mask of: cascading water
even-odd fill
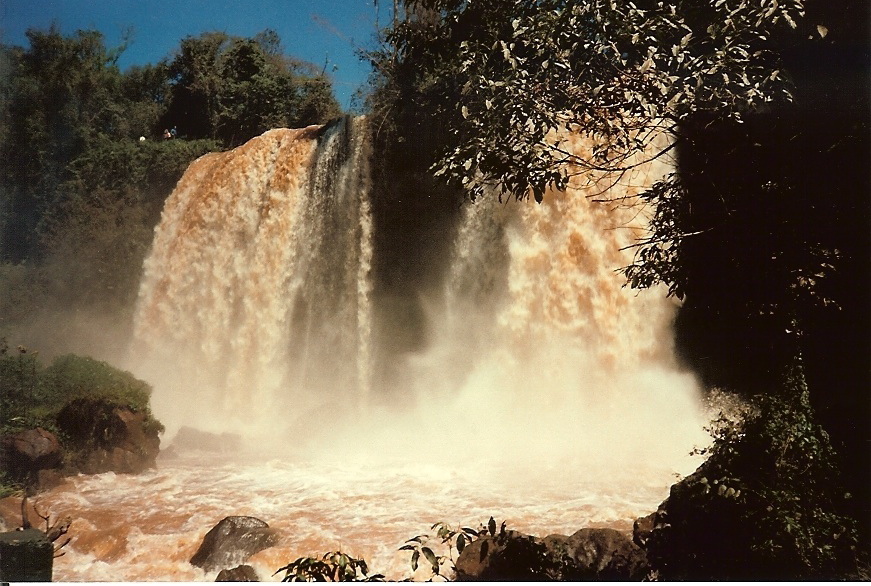
[[[678,369],[672,356],[670,323],[673,307],[660,291],[628,291],[616,270],[631,260],[625,249],[644,227],[643,210],[622,203],[669,169],[663,163],[648,163],[618,177],[576,176],[566,193],[548,193],[543,204],[484,200],[465,207],[447,236],[447,268],[436,289],[408,287],[400,304],[387,301],[373,257],[375,231],[394,227],[376,224],[369,184],[370,149],[363,119],[346,119],[330,127],[270,131],[231,152],[208,155],[193,163],[167,202],[142,281],[131,370],[154,385],[154,412],[170,429],[190,425],[213,431],[238,431],[261,440],[239,455],[168,450],[157,470],[141,476],[78,477],[42,497],[41,506],[77,518],[69,554],[56,562],[56,578],[66,580],[214,580],[188,563],[206,531],[225,516],[249,513],[281,531],[281,543],[250,560],[263,579],[294,558],[339,549],[367,559],[370,567],[395,579],[410,575],[397,547],[438,520],[474,525],[492,515],[516,529],[540,535],[605,524],[627,530],[633,517],[650,512],[666,495],[676,473],[687,474],[696,465],[688,451],[706,440],[692,377]],[[405,327],[422,327],[426,344],[405,348],[388,342]],[[416,305],[426,320],[382,319],[391,307]],[[591,148],[588,139],[573,138],[575,151]],[[390,377],[374,377],[379,364],[388,363]],[[408,260],[410,267],[428,270],[418,258]]]
[[[145,269],[134,328],[136,370],[163,389],[155,395],[156,408],[172,424],[242,428],[252,422],[260,426],[281,424],[267,414],[302,412],[332,400],[363,402],[368,389],[369,267],[371,260],[371,215],[368,198],[368,142],[356,127],[364,123],[346,118],[326,129],[272,130],[231,152],[207,155],[193,163],[166,204]]]
[[[498,201],[495,196],[466,207],[459,225],[443,299],[434,303],[430,321],[435,332],[426,351],[410,356],[405,379],[427,406],[437,397],[443,408],[430,408],[415,427],[425,430],[430,420],[434,429],[485,429],[486,433],[462,434],[471,445],[486,449],[488,459],[500,459],[523,469],[531,462],[554,469],[576,469],[611,476],[638,474],[639,468],[671,466],[680,461],[692,441],[702,442],[694,378],[678,368],[672,352],[671,321],[675,308],[661,290],[639,292],[623,287],[624,279],[617,269],[632,262],[630,247],[645,230],[645,214],[634,196],[670,170],[666,162],[654,160],[618,176],[577,174],[565,193],[549,192],[542,204]],[[576,153],[590,147],[589,141],[575,136],[571,142]],[[669,420],[668,429],[657,428],[655,440],[650,430],[660,418]]]

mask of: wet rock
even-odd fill
[[[240,450],[242,445],[242,440],[240,435],[227,432],[219,434],[207,432],[184,426],[179,429],[170,447],[177,450],[198,450],[212,452],[232,452]]]
[[[565,552],[571,561],[563,579],[574,580],[619,581],[640,581],[646,577],[648,570],[646,554],[624,534],[616,530],[608,528],[597,528],[595,529],[581,529],[565,541]],[[549,550],[554,551],[555,547],[549,544]]]
[[[633,542],[641,548],[645,547],[654,529],[657,511],[646,516],[636,519],[633,524]]]
[[[254,517],[240,516],[231,516],[222,520],[206,534],[198,550],[189,562],[207,571],[211,571],[221,568],[226,568],[243,563],[252,555],[264,549],[274,546],[278,540],[277,533],[264,522]]]
[[[37,472],[37,489],[40,491],[47,490],[59,486],[64,482],[65,476],[64,470],[59,468],[54,468],[50,469],[42,469]]]
[[[479,539],[466,547],[456,562],[457,579],[463,581],[638,581],[647,577],[648,569],[645,553],[627,537],[615,529],[582,529],[571,536],[551,535],[542,539],[513,531]]]
[[[467,545],[455,563],[457,581],[533,581],[560,580],[559,566],[547,553],[545,545],[537,538],[514,531],[507,531],[495,536],[486,536]]]
[[[57,418],[58,426],[69,438],[76,455],[72,463],[85,474],[96,474],[110,471],[136,474],[155,467],[160,443],[157,429],[144,413],[138,412],[100,400],[86,399],[73,400],[61,410]]]
[[[216,578],[215,582],[259,582],[260,580],[254,568],[248,565],[241,565],[231,569],[224,569],[220,571]]]
[[[52,578],[53,546],[44,533],[35,529],[25,529],[23,530],[0,533],[0,581],[9,582],[50,582]]]
[[[13,481],[20,482],[30,487],[40,488],[41,479],[40,475],[43,470],[55,469],[61,466],[63,459],[63,451],[56,436],[52,433],[41,428],[36,428],[2,436],[0,443],[0,464]],[[50,475],[43,474],[46,482],[50,484]]]

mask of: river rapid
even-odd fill
[[[366,559],[371,571],[395,580],[413,577],[407,553],[397,550],[409,538],[432,531],[431,524],[441,521],[475,527],[493,517],[513,529],[541,536],[553,533],[570,534],[583,527],[609,526],[630,532],[633,519],[652,511],[666,496],[675,471],[639,468],[603,477],[577,469],[537,467],[535,475],[521,474],[514,467],[471,462],[462,466],[420,462],[379,462],[323,459],[316,462],[283,458],[258,461],[249,453],[224,454],[192,451],[160,458],[158,468],[138,476],[109,474],[70,477],[64,484],[33,499],[41,513],[74,518],[64,556],[54,560],[55,581],[214,581],[217,571],[205,572],[189,563],[207,531],[228,515],[251,515],[263,520],[280,533],[280,544],[254,555],[249,561],[262,580],[279,580],[283,574],[273,575],[278,568],[297,558],[338,550]],[[0,505],[4,519],[17,524],[19,499],[7,498]],[[416,577],[425,580],[427,572],[421,567]]]

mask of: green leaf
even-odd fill
[[[420,551],[419,550],[415,550],[413,554],[411,559],[411,563],[412,571],[416,571],[418,567],[418,563],[420,555]]]
[[[466,539],[465,535],[461,534],[457,537],[457,541],[456,545],[458,553],[462,553],[462,552],[465,547],[466,543]]]
[[[439,563],[437,557],[431,549],[427,547],[424,547],[420,550],[432,566],[434,575],[439,573]]]

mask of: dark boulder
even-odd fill
[[[23,530],[0,533],[0,581],[7,582],[50,582],[52,578],[52,569],[54,548],[52,544],[43,532],[35,529],[25,529]]]
[[[259,582],[260,580],[254,568],[248,565],[241,565],[231,569],[224,569],[220,571],[216,578],[215,582]]]
[[[624,534],[616,530],[608,528],[597,528],[593,529],[581,529],[565,540],[558,538],[562,536],[548,536],[544,541],[552,555],[558,555],[566,561],[563,579],[569,580],[620,581],[639,581],[645,578],[648,572],[646,554]]]
[[[63,451],[57,438],[54,434],[41,428],[36,428],[2,436],[0,443],[0,463],[2,468],[14,482],[19,482],[31,487],[38,487],[40,483],[40,475],[42,471],[59,468],[63,461]],[[49,475],[43,474],[47,480]]]
[[[548,553],[546,547],[538,538],[515,531],[507,531],[493,536],[486,536],[476,540],[465,547],[455,563],[457,581],[543,581],[560,579],[559,565]]]
[[[228,568],[243,563],[252,555],[264,549],[274,546],[278,540],[277,533],[264,522],[254,517],[240,516],[231,516],[223,519],[206,534],[198,550],[191,559],[190,563],[207,571]]]
[[[57,416],[58,427],[69,439],[75,454],[72,464],[86,474],[95,474],[111,471],[136,474],[155,467],[160,443],[157,426],[145,414],[98,399],[75,399],[65,406]]]
[[[611,529],[582,529],[570,536],[551,535],[542,539],[513,531],[507,531],[496,535],[484,537],[466,546],[456,563],[457,579],[465,581],[640,581],[648,575],[648,568],[645,553],[627,537],[618,531]]]
[[[641,548],[645,548],[656,524],[657,511],[646,516],[636,519],[633,524],[633,542]]]

